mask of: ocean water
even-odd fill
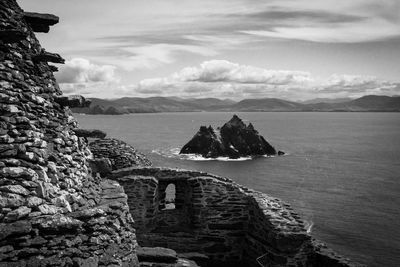
[[[125,141],[146,154],[156,166],[174,167],[201,170],[231,178],[241,184],[277,197],[291,204],[310,225],[313,236],[322,240],[333,249],[344,256],[369,266],[400,266],[400,113],[292,113],[288,112],[248,113],[236,113],[246,122],[252,122],[256,129],[277,149],[285,151],[287,155],[280,157],[259,158],[251,160],[203,160],[197,157],[181,157],[177,154],[179,150],[197,131],[201,125],[220,126],[232,117],[233,113],[214,113],[198,112],[189,113],[132,114],[117,116],[95,115],[75,115],[82,128],[93,128],[106,131],[109,137],[114,137]]]

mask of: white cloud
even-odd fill
[[[253,83],[283,84],[311,82],[312,80],[310,73],[299,71],[289,71],[269,70],[245,65],[241,65],[224,60],[212,60],[203,62],[199,67],[187,67],[172,75],[173,80],[184,81],[215,82]]]
[[[187,67],[166,77],[145,79],[136,84],[128,86],[122,85],[114,79],[103,79],[111,82],[98,81],[94,82],[97,78],[88,79],[84,78],[75,80],[84,82],[66,83],[59,84],[65,94],[79,94],[89,97],[114,98],[125,96],[139,96],[143,97],[156,96],[204,97],[229,98],[239,100],[246,98],[281,98],[291,100],[303,100],[315,98],[359,97],[370,94],[381,95],[400,95],[400,83],[381,80],[374,76],[346,75],[333,74],[326,79],[322,79],[307,72],[282,70],[270,70],[262,68],[234,63],[224,60],[212,60],[203,62],[199,66]]]
[[[400,83],[392,82],[381,80],[376,77],[372,76],[350,75],[341,75],[335,74],[330,76],[328,80],[323,82],[320,88],[318,88],[318,92],[324,94],[329,94],[336,95],[334,94],[344,95],[352,97],[357,97],[370,94],[383,95],[395,95],[400,93]]]
[[[56,74],[56,78],[59,83],[80,83],[103,82],[113,82],[117,80],[115,73],[115,66],[107,65],[97,65],[90,62],[89,60],[81,58],[73,58],[73,59],[66,61],[65,65],[61,67],[59,72]]]
[[[400,34],[400,26],[396,24],[393,24],[381,19],[372,21],[369,23],[345,23],[334,25],[322,25],[290,27],[276,27],[271,30],[257,30],[241,31],[245,33],[258,36],[277,38],[302,40],[309,41],[327,43],[354,43],[375,41],[385,39],[398,37]]]
[[[131,54],[131,56],[125,57],[121,57],[113,60],[112,62],[126,70],[142,69],[144,68],[149,69],[153,69],[162,65],[170,64],[176,61],[178,56],[185,53],[193,54],[203,56],[214,56],[218,53],[213,49],[207,47],[194,45],[189,45],[171,44],[161,43],[159,44],[151,44],[143,46],[136,46],[124,47],[118,48],[123,51]]]
[[[266,97],[283,98],[293,100],[302,100],[320,97],[357,97],[368,94],[389,95],[400,94],[400,87],[399,83],[384,81],[372,76],[348,75],[339,75],[335,74],[324,80],[314,76],[308,72],[271,70],[238,64],[223,60],[204,61],[200,66],[183,68],[182,70],[164,78],[145,79],[141,81],[136,85],[132,86],[131,95],[148,96],[158,95],[165,96],[196,97],[213,97],[239,99],[248,98],[259,98]]]

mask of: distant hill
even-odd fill
[[[388,97],[390,96],[380,96],[370,95],[368,96],[364,96],[360,98],[345,102],[337,103],[326,103],[308,104],[307,107],[312,111],[351,111],[355,112],[357,111],[361,112],[364,111],[387,112],[400,112],[400,96]]]
[[[305,104],[309,104],[326,103],[338,103],[347,102],[353,100],[350,98],[337,98],[333,99],[327,98],[317,98],[309,100],[298,102],[300,103]]]
[[[393,96],[395,97],[369,95],[354,100],[338,99],[337,102],[331,99],[327,102],[311,101],[311,103],[300,103],[274,98],[252,99],[247,99],[237,102],[230,100],[223,100],[215,98],[190,99],[186,99],[175,97],[151,97],[147,98],[129,97],[125,97],[117,99],[106,99],[92,98],[92,104],[87,108],[74,108],[72,112],[90,114],[108,114],[115,115],[119,114],[138,113],[173,112],[212,111],[251,111],[323,111],[327,112],[332,111],[359,111],[400,112],[400,96]],[[318,100],[324,101],[323,98]]]
[[[273,98],[265,98],[263,99],[246,99],[232,105],[229,107],[233,111],[302,111],[305,109],[305,105],[298,103],[279,99]]]

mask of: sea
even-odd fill
[[[155,166],[173,167],[205,171],[229,178],[243,185],[279,198],[288,203],[307,221],[309,230],[313,236],[321,240],[338,253],[357,262],[372,266],[400,267],[400,113],[310,112],[243,112],[235,113],[247,123],[251,122],[254,126],[276,149],[286,152],[286,156],[251,158],[232,160],[224,158],[209,160],[194,156],[179,156],[179,149],[192,138],[201,125],[221,126],[234,115],[230,112],[189,112],[185,113],[157,113],[118,115],[75,115],[81,128],[98,129],[108,132],[108,137],[118,138],[130,144],[150,158]]]

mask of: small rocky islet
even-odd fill
[[[251,122],[247,125],[235,114],[230,120],[221,127],[216,130],[210,126],[209,127],[201,126],[199,130],[188,143],[183,146],[179,154],[197,154],[203,157],[208,158],[227,157],[231,159],[236,159],[242,157],[251,157],[264,156],[283,155],[285,152],[278,151],[269,143],[265,139],[254,127]]]
[[[202,172],[167,168],[152,167],[150,161],[125,142],[106,137],[106,133],[96,130],[81,130],[69,108],[88,106],[88,101],[79,96],[63,96],[53,74],[58,69],[48,62],[59,63],[65,62],[59,55],[46,52],[40,45],[33,32],[48,32],[51,26],[58,22],[58,17],[47,14],[27,13],[20,8],[15,0],[1,0],[0,5],[0,267],[52,266],[85,267],[107,266],[154,267],[242,266],[259,267],[258,259],[266,266],[276,267],[281,266],[340,267],[359,266],[338,255],[307,233],[304,222],[290,206],[280,200],[242,186],[229,179]],[[174,209],[166,209],[166,188],[173,183],[175,187]]]

